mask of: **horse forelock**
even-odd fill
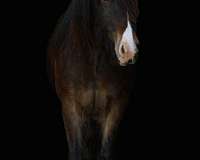
[[[135,23],[136,23],[137,19],[139,15],[139,7],[138,0],[117,0],[120,6],[124,8],[128,12],[130,20]]]

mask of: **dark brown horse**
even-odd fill
[[[137,53],[136,22],[138,14],[138,4],[137,0],[72,0],[72,1],[67,11],[61,19],[50,42],[49,49],[49,66],[51,75],[51,79],[55,87],[57,94],[61,101],[64,121],[69,148],[69,154],[70,160],[91,160],[110,159],[110,151],[113,134],[117,127],[123,112],[128,103],[132,80],[131,77],[133,67],[130,67],[129,63],[133,64]]]

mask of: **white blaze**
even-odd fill
[[[133,32],[129,19],[128,22],[127,27],[122,36],[122,37],[121,41],[120,46],[119,48],[121,49],[122,44],[124,47],[125,52],[128,52],[132,54],[133,55],[137,52],[137,48],[136,43],[133,36]]]

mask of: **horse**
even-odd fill
[[[69,160],[108,160],[112,158],[112,147],[114,135],[118,127],[124,111],[130,99],[130,94],[132,90],[132,73],[136,59],[138,51],[138,41],[136,33],[137,20],[139,13],[138,0],[72,0],[69,5],[67,10],[61,17],[52,36],[49,41],[48,54],[48,68],[50,75],[50,79],[60,100],[62,107],[62,113],[69,151]]]

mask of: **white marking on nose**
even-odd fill
[[[133,55],[137,52],[137,49],[136,42],[133,36],[133,32],[129,19],[128,22],[127,27],[122,36],[122,37],[119,49],[120,49],[119,53],[121,53],[121,49],[123,45],[123,50],[126,52],[128,52]]]

